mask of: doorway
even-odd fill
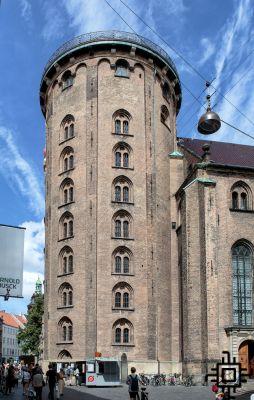
[[[246,340],[240,345],[239,350],[239,361],[242,365],[241,366],[242,368],[246,368],[246,372],[249,376],[254,377],[254,340]]]
[[[121,357],[121,381],[124,382],[126,381],[128,374],[128,367],[127,356],[124,352]]]

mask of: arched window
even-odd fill
[[[66,350],[62,350],[58,355],[58,359],[71,359],[72,357],[70,353]]]
[[[116,121],[115,119],[115,133],[117,134],[121,134],[121,122],[118,118]]]
[[[61,204],[67,204],[74,201],[74,184],[72,179],[68,178],[66,178],[61,184],[60,188]]]
[[[121,306],[121,293],[117,292],[116,294],[115,292],[115,306],[116,308],[120,308]]]
[[[73,305],[73,291],[72,286],[68,283],[64,283],[59,287],[58,294],[58,299],[59,299],[58,303],[60,307],[68,307]]]
[[[114,149],[114,163],[115,167],[122,168],[130,168],[131,166],[131,157],[132,151],[130,146],[125,143],[119,143],[121,144],[117,144]]]
[[[130,321],[124,318],[123,318],[116,321],[113,326],[113,344],[123,345],[130,344],[134,344],[134,331],[133,326]]]
[[[129,178],[128,178],[124,176],[119,176],[113,180],[113,201],[128,203],[133,202],[133,185]]]
[[[232,209],[237,210],[252,210],[252,192],[250,188],[246,183],[242,181],[238,181],[232,186],[231,190],[231,194],[232,206],[231,204]]]
[[[73,272],[73,252],[71,248],[67,246],[65,246],[61,251],[59,255],[60,273],[60,275],[64,274],[68,274]]]
[[[120,77],[129,77],[129,72],[128,74],[129,69],[129,65],[127,61],[123,60],[118,60],[116,63],[116,69],[115,76]]]
[[[129,328],[124,328],[123,333],[123,343],[129,343]]]
[[[132,117],[131,116],[129,112],[123,109],[118,109],[113,115],[113,133],[117,134],[128,135],[130,132],[130,122]]]
[[[66,239],[72,237],[73,237],[74,233],[73,228],[73,217],[71,213],[67,212],[63,214],[60,220],[59,227],[59,239]]]
[[[115,331],[115,343],[121,343],[121,330],[120,328],[116,328]]]
[[[127,292],[126,291],[123,295],[123,308],[129,308],[129,293]]]
[[[65,172],[71,169],[73,169],[74,165],[74,152],[72,148],[70,147],[66,147],[62,152],[60,158],[60,168],[62,172]]]
[[[113,308],[115,308],[128,309],[133,308],[133,290],[131,286],[127,283],[125,282],[118,282],[114,287],[112,292],[113,296]]]
[[[169,125],[169,112],[168,108],[164,105],[162,105],[161,108],[161,122],[167,125]]]
[[[62,141],[73,138],[75,134],[74,131],[74,124],[75,120],[73,116],[74,115],[69,114],[65,116],[61,123],[61,130],[60,141]]]
[[[113,231],[113,236],[116,238],[120,238],[127,239],[131,237],[132,233],[132,220],[131,216],[128,212],[124,210],[119,210],[113,217],[113,227],[112,225]]]
[[[128,248],[124,246],[120,246],[113,252],[112,257],[112,272],[118,274],[129,274],[132,272],[131,265],[131,261],[133,257],[132,253],[131,252]]]
[[[71,321],[68,317],[62,317],[58,324],[58,333],[59,341],[62,342],[69,342],[73,340],[73,325]]]
[[[170,88],[167,82],[165,82],[162,87],[162,93],[164,98],[168,101],[170,100]]]
[[[252,325],[253,299],[253,256],[251,248],[245,243],[240,243],[235,245],[232,249],[233,290],[233,321],[235,325],[243,326],[247,325],[248,326]]]
[[[73,85],[74,79],[71,73],[72,72],[68,70],[67,72],[66,70],[62,76],[62,88],[63,90]]]

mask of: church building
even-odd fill
[[[45,181],[46,188],[45,299],[43,357],[45,361],[71,362],[88,360],[98,352],[104,357],[115,357],[122,361],[122,377],[126,374],[125,368],[135,365],[138,371],[148,373],[174,373],[193,374],[200,380],[221,357],[222,351],[228,350],[251,371],[254,354],[253,297],[253,235],[254,147],[176,137],[176,120],[181,104],[181,83],[176,67],[167,53],[154,43],[140,36],[128,32],[109,31],[82,35],[67,42],[54,53],[44,69],[40,89],[40,103],[46,122]]]

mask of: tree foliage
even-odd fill
[[[33,354],[38,356],[40,352],[40,341],[42,328],[43,306],[43,294],[35,294],[33,303],[30,307],[28,311],[27,318],[27,323],[24,329],[19,328],[19,331],[17,337],[20,344],[22,350],[24,354]]]

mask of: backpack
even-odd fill
[[[139,391],[139,387],[138,382],[139,382],[138,375],[135,375],[134,378],[131,374],[130,377],[131,382],[130,391],[133,392],[137,392]]]

